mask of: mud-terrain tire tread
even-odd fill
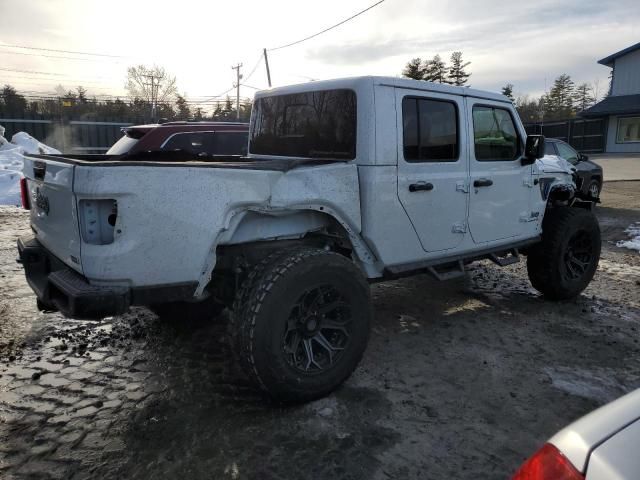
[[[336,253],[309,247],[300,247],[296,249],[276,252],[255,267],[239,290],[234,303],[234,323],[232,327],[236,332],[234,346],[243,369],[254,385],[264,391],[275,400],[285,403],[307,401],[324,396],[347,379],[360,361],[368,340],[368,320],[372,315],[368,282],[360,270],[348,259]],[[350,279],[357,283],[357,287],[366,291],[367,299],[367,331],[357,333],[362,335],[363,345],[352,368],[342,372],[329,387],[311,390],[297,389],[282,382],[271,383],[262,375],[255,359],[256,338],[255,331],[257,322],[269,320],[259,317],[262,307],[270,292],[277,283],[287,280],[289,274],[295,267],[318,257],[323,257],[323,263],[332,263],[343,268]]]
[[[581,208],[562,207],[549,210],[545,215],[543,222],[542,241],[530,249],[527,259],[527,270],[532,286],[547,298],[553,300],[564,300],[576,297],[588,286],[597,268],[600,254],[601,244],[600,232],[597,220],[592,212]],[[588,273],[578,282],[571,284],[562,279],[559,266],[563,256],[562,250],[564,243],[580,223],[585,221],[590,219],[592,232],[595,236],[594,254],[595,260],[591,265]]]
[[[260,280],[265,270],[283,256],[287,255],[287,251],[283,250],[279,250],[272,253],[253,266],[244,280],[236,291],[228,322],[227,335],[228,343],[235,360],[241,367],[243,371],[248,372],[251,367],[246,363],[247,357],[243,355],[241,338],[242,332],[240,327],[241,323],[240,319],[245,318],[249,304],[249,296]]]

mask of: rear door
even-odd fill
[[[80,256],[80,245],[79,228],[75,198],[73,192],[73,183],[74,165],[49,159],[45,160],[25,157],[23,171],[27,181],[29,192],[31,224],[35,230],[37,239],[54,255],[81,273]]]
[[[533,184],[531,165],[523,166],[521,162],[525,140],[513,112],[508,105],[502,102],[467,97],[467,107],[471,146],[470,151],[470,175],[469,228],[474,242],[478,244],[510,238],[531,236],[537,217],[532,214],[530,207],[530,194]]]
[[[398,137],[398,197],[415,229],[424,250],[430,252],[454,249],[464,240],[466,229],[468,189],[467,127],[463,97],[438,93],[397,89],[396,94]]]

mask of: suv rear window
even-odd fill
[[[281,156],[327,158],[354,159],[356,154],[356,96],[353,91],[345,89],[336,89],[260,98],[255,103],[252,114],[252,131],[250,139],[250,152],[254,154]]]

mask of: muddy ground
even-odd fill
[[[439,284],[425,275],[374,286],[375,319],[369,348],[358,370],[336,394],[306,405],[284,408],[272,405],[246,385],[222,341],[224,315],[215,322],[188,325],[162,322],[144,308],[97,323],[64,320],[58,313],[39,313],[16,259],[15,238],[29,232],[26,213],[16,208],[0,208],[0,478],[107,478],[414,479],[504,479],[553,433],[574,419],[640,385],[640,253],[615,247],[627,225],[640,220],[640,182],[606,183],[601,206],[597,210],[603,233],[603,255],[598,274],[586,292],[574,301],[555,303],[546,301],[530,288],[523,263],[501,269],[487,262],[474,266],[465,280]]]

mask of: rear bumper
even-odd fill
[[[148,305],[162,302],[192,299],[197,283],[191,283],[176,285],[167,285],[139,288],[100,286],[91,285],[85,277],[72,270],[52,254],[33,236],[18,239],[19,262],[24,266],[27,282],[45,308],[59,311],[67,317],[82,319],[96,319],[125,313],[131,305]]]

